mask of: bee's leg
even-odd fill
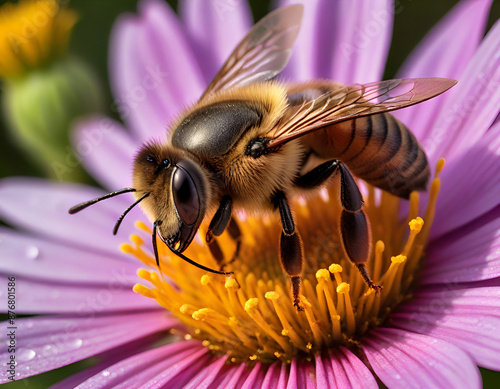
[[[232,258],[227,264],[228,265],[234,262],[237,258],[239,254],[241,246],[241,232],[239,227],[234,217],[231,217],[231,219],[227,228],[227,230],[232,239],[234,240],[236,244],[236,248]]]
[[[298,232],[295,228],[295,224],[293,218],[288,202],[284,193],[280,191],[274,196],[273,200],[275,205],[279,210],[283,229],[281,234],[280,243],[280,258],[282,266],[285,272],[291,277],[292,287],[293,303],[297,310],[303,310],[300,300],[301,278],[301,274],[303,270],[303,263],[304,255],[302,241]]]
[[[340,164],[340,162],[336,160],[331,160],[320,165],[316,167],[304,175],[299,177],[295,181],[295,186],[306,189],[314,188],[322,184],[330,177],[337,172]]]
[[[358,269],[362,277],[369,287],[376,291],[380,291],[381,287],[373,282],[369,275],[365,264],[368,260],[371,252],[371,237],[370,224],[367,216],[362,209],[363,203],[363,199],[358,187],[351,174],[343,164],[339,163],[341,178],[341,204],[343,208],[340,220],[340,231],[342,244],[349,259]]]
[[[219,245],[214,237],[220,236],[228,226],[230,222],[231,218],[232,208],[232,201],[231,197],[226,195],[222,198],[221,203],[219,207],[211,221],[206,235],[206,241],[211,252],[217,263],[221,264],[224,260],[222,251]]]

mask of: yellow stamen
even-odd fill
[[[130,240],[137,245],[140,246],[144,245],[144,240],[143,242],[142,238],[135,234],[131,236]]]
[[[339,297],[338,309],[340,313],[341,317],[345,315],[347,326],[348,334],[353,335],[355,331],[355,320],[351,302],[349,294],[350,288],[349,284],[344,282],[339,285],[336,290]]]
[[[257,310],[258,300],[257,298],[250,298],[245,304],[245,310],[252,318],[262,330],[263,330],[273,339],[277,342],[285,353],[289,353],[292,351],[291,347],[288,343],[285,338],[275,332],[262,317],[259,311]]]

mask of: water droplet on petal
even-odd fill
[[[101,374],[102,374],[102,376],[106,377],[110,375],[110,372],[108,370],[104,370]]]
[[[31,360],[36,356],[36,352],[34,350],[25,348],[19,348],[17,351],[17,358],[19,362],[25,362]]]
[[[57,354],[57,348],[56,348],[51,345],[46,345],[42,348],[41,355],[42,355],[46,357],[48,356],[52,356]]]
[[[25,252],[28,259],[33,260],[38,258],[39,256],[39,249],[35,246],[29,246],[26,248],[26,252]]]
[[[81,339],[76,339],[72,341],[70,345],[71,346],[75,349],[76,349],[82,346],[83,342],[83,340]]]

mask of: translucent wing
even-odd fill
[[[352,85],[326,93],[312,100],[306,101],[297,107],[293,107],[286,112],[280,121],[266,136],[271,139],[267,146],[271,149],[316,130],[329,125],[359,117],[396,110],[416,104],[441,94],[456,84],[455,80],[440,78],[420,78],[416,79],[397,79],[360,85]]]
[[[289,61],[294,43],[300,28],[303,11],[303,5],[294,5],[288,7],[280,8],[269,14],[255,25],[232,53],[203,94],[202,98],[223,89],[268,80],[280,73]]]

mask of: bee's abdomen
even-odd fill
[[[407,198],[413,190],[425,190],[430,174],[427,158],[423,150],[412,133],[400,122],[393,116],[387,113],[382,113],[356,119],[330,126],[307,136],[306,143],[321,157],[329,159],[334,158],[339,159],[345,163],[353,174],[371,184],[400,197]]]
[[[352,122],[353,130],[366,142],[363,146],[353,149],[347,148],[339,157],[350,169],[352,173],[373,185],[400,197],[408,198],[410,193],[414,190],[425,190],[430,174],[428,162],[425,153],[412,133],[399,121],[393,116],[387,113],[374,115],[356,119]]]

